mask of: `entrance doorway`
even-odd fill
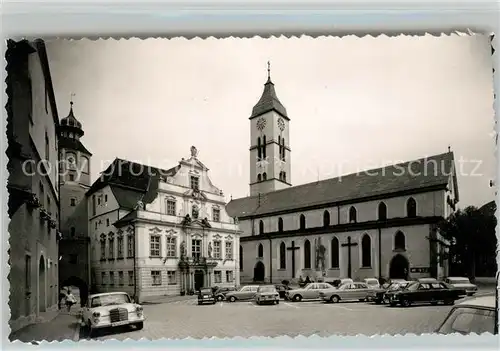
[[[265,275],[265,268],[264,264],[260,261],[258,261],[255,266],[254,269],[254,279],[252,279],[256,282],[260,282],[264,281]]]
[[[403,279],[407,280],[408,279],[409,267],[409,263],[407,259],[407,258],[400,254],[396,254],[392,259],[390,265],[389,277],[392,279]]]
[[[46,310],[46,272],[45,261],[44,256],[41,256],[39,262],[39,277],[38,282],[39,280],[38,293],[38,302],[39,312],[45,312]]]
[[[194,277],[195,291],[197,291],[203,287],[204,285],[204,272],[201,270],[196,270],[194,274]]]

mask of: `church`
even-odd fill
[[[250,114],[250,196],[231,200],[226,208],[230,216],[238,219],[241,231],[240,246],[240,278],[242,283],[294,281],[308,277],[316,281],[327,281],[348,277],[358,281],[367,278],[396,278],[409,279],[427,277],[442,277],[448,274],[448,249],[450,244],[440,234],[437,228],[438,223],[455,211],[459,197],[453,152],[448,152],[402,163],[292,187],[291,152],[289,133],[291,122],[286,109],[278,98],[268,68],[268,78],[261,97]]]

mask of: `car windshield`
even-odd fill
[[[406,290],[412,291],[416,291],[418,289],[419,285],[419,283],[417,282],[410,284],[403,288]]]
[[[264,293],[274,292],[276,291],[275,287],[260,287],[259,290],[259,292]]]
[[[378,283],[378,281],[374,279],[367,279],[369,280],[365,280],[365,283],[369,285],[377,285]]]
[[[458,307],[453,310],[439,329],[438,332],[445,334],[456,333],[465,334],[474,333],[481,334],[487,332],[494,334],[495,324],[494,310],[490,310],[468,307]]]
[[[449,279],[449,283],[452,284],[468,284],[471,282],[467,279]]]
[[[108,295],[103,295],[95,297],[92,298],[91,303],[91,307],[99,307],[112,305],[116,305],[128,303],[131,303],[130,297],[126,294],[110,294]]]
[[[202,294],[210,294],[212,293],[211,289],[201,289],[200,292]]]
[[[409,284],[406,283],[394,283],[390,285],[389,288],[390,291],[394,291],[405,287],[405,286]]]

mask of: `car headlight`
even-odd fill
[[[139,317],[142,316],[143,312],[143,310],[142,306],[137,306],[136,309],[136,313]]]
[[[100,313],[98,312],[94,312],[93,311],[92,316],[94,323],[98,323],[98,322],[100,318]]]

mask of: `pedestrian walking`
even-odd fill
[[[68,289],[68,292],[65,299],[65,303],[67,308],[67,311],[70,312],[71,310],[72,305],[73,305],[77,302],[75,297],[72,293],[71,290]]]

